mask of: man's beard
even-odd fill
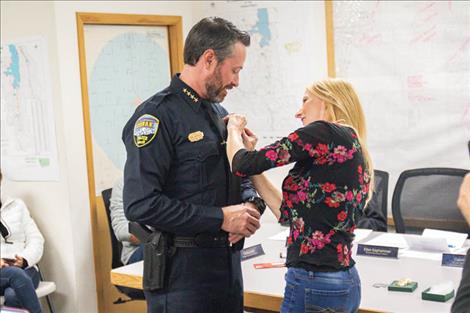
[[[232,89],[232,86],[223,86],[222,83],[222,79],[220,71],[220,68],[216,68],[215,73],[212,77],[207,80],[205,84],[207,99],[212,102],[216,102],[217,103],[222,102],[227,94],[226,88]]]

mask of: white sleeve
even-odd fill
[[[35,222],[31,217],[29,212],[25,204],[21,200],[22,206],[21,205],[22,215],[22,224],[25,234],[25,247],[23,251],[19,255],[25,259],[26,259],[28,263],[28,267],[32,267],[39,262],[43,254],[44,244],[44,239]]]
[[[110,210],[111,222],[114,233],[116,237],[119,241],[130,241],[129,222],[125,216],[123,204],[123,179],[120,179],[115,185],[112,190],[112,193],[110,201]]]

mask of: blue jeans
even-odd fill
[[[35,268],[22,269],[15,266],[0,268],[0,294],[5,296],[5,306],[26,308],[31,313],[41,313],[41,309],[39,301],[35,292],[35,288],[39,285],[39,274]]]
[[[286,284],[283,302],[281,308],[281,313],[315,313],[319,312],[326,313],[346,313],[357,312],[360,303],[361,293],[360,279],[356,268],[352,266],[349,270],[333,272],[310,272],[300,268],[289,268],[285,276]]]

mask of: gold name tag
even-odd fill
[[[204,137],[204,133],[201,131],[195,131],[197,132],[190,133],[188,136],[188,140],[191,142],[196,142],[202,140]]]

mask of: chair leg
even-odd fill
[[[49,312],[52,313],[54,313],[55,312],[54,307],[49,295],[46,295],[46,300],[49,308]]]

